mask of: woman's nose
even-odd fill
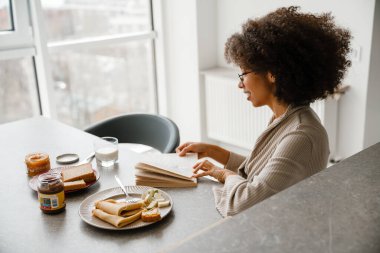
[[[244,85],[242,81],[239,81],[238,86],[240,88],[244,88]]]

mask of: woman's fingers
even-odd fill
[[[193,173],[196,173],[201,167],[201,162],[196,162],[198,163],[194,164],[193,169]]]
[[[180,145],[176,148],[176,152],[180,152],[183,148],[189,145],[189,142],[185,142],[187,143],[184,143]]]
[[[208,171],[204,171],[206,172],[202,172],[197,174],[193,174],[192,177],[197,178],[209,175],[211,173]]]
[[[212,170],[214,166],[212,163],[207,160],[206,160],[199,162],[194,165],[193,167],[194,169],[193,168],[193,173],[196,174],[199,170],[208,171]]]
[[[193,173],[192,177],[195,178],[197,178],[205,176],[211,176],[217,179],[221,182],[224,183],[226,175],[228,176],[229,174],[225,173],[228,171],[224,170],[223,170],[207,160],[202,161],[198,162],[193,166]],[[199,174],[198,171],[201,170],[201,171]]]
[[[176,153],[180,153],[187,145],[187,143],[185,143],[181,145],[176,148]]]
[[[194,169],[199,166],[200,163],[201,165],[201,162],[197,162],[193,165],[193,169]]]
[[[201,162],[196,163],[198,164],[197,165],[193,171],[193,176],[191,177],[197,178],[202,177],[208,175],[210,175],[212,171],[212,168],[213,164],[206,160],[205,160]],[[200,170],[202,170],[204,171],[200,173],[196,173]]]
[[[193,171],[194,174],[198,172],[198,170],[203,169],[201,170],[205,170],[203,168],[205,161],[200,161],[202,162],[198,162],[192,167],[194,168]]]
[[[176,148],[176,152],[177,152],[179,156],[185,156],[186,154],[186,153],[194,151],[193,148],[192,143],[188,142],[186,143],[185,143]]]
[[[194,142],[187,142],[183,144],[182,144],[176,148],[176,153],[180,156],[184,156],[188,153],[196,153],[198,154],[198,158],[202,158],[207,156],[207,154],[206,152],[209,145],[204,143]]]

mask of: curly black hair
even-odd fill
[[[233,34],[227,41],[225,45],[225,57],[228,63],[232,62],[245,69],[258,71],[264,73],[271,72],[275,78],[275,88],[274,95],[279,101],[295,105],[306,104],[325,98],[336,90],[351,62],[348,57],[351,35],[349,31],[334,24],[334,19],[329,12],[318,15],[298,12],[299,7],[292,6],[287,8],[280,8],[261,18],[248,20],[242,27],[242,32]]]

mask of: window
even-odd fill
[[[55,53],[51,53],[52,68],[54,83],[54,93],[57,106],[56,110],[59,119],[69,124],[82,128],[107,117],[123,113],[140,112],[154,112],[154,96],[152,87],[154,87],[152,52],[152,43],[149,41],[133,41],[131,42],[99,47],[78,49]]]
[[[63,41],[101,36],[149,31],[152,29],[150,19],[151,21],[150,5],[149,1],[145,0],[72,0],[60,1],[42,0],[42,4],[44,17],[47,23],[48,41]]]
[[[34,63],[34,55],[35,51],[32,45],[33,38],[30,32],[28,10],[26,1],[10,1],[0,0],[0,105],[0,123],[12,121],[39,114],[40,112]]]
[[[0,72],[0,81],[5,84],[0,87],[0,95],[7,98],[12,90],[24,103],[16,103],[6,100],[8,104],[2,110],[0,122],[5,122],[42,113],[79,128],[83,128],[95,122],[121,113],[144,112],[153,113],[157,111],[157,102],[155,78],[154,41],[156,36],[152,26],[151,0],[44,0],[38,1],[16,0],[0,1],[0,67],[5,70]],[[15,68],[22,68],[22,74],[17,74]]]
[[[34,66],[32,58],[24,58],[18,59],[4,60],[0,61],[0,88],[0,123],[11,121],[32,116],[39,113],[38,95],[36,93],[36,84],[35,80]]]
[[[150,2],[146,0],[103,0],[91,1],[87,0],[63,1],[56,2],[48,0],[42,0],[42,8],[47,25],[51,64],[54,86],[53,93],[57,105],[55,109],[58,118],[67,123],[82,128],[100,120],[117,114],[135,112],[155,112],[155,98],[154,94],[155,86],[152,66],[154,66],[151,34],[152,30],[151,19]],[[143,35],[139,39],[136,34]]]
[[[10,0],[6,1],[7,0],[0,0],[0,31],[8,31],[13,30],[13,23],[11,9],[10,10],[11,6]]]

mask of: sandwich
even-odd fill
[[[162,219],[161,218],[160,212],[158,208],[154,208],[149,210],[147,209],[146,209],[142,212],[141,217],[142,221],[147,222],[154,222]]]

